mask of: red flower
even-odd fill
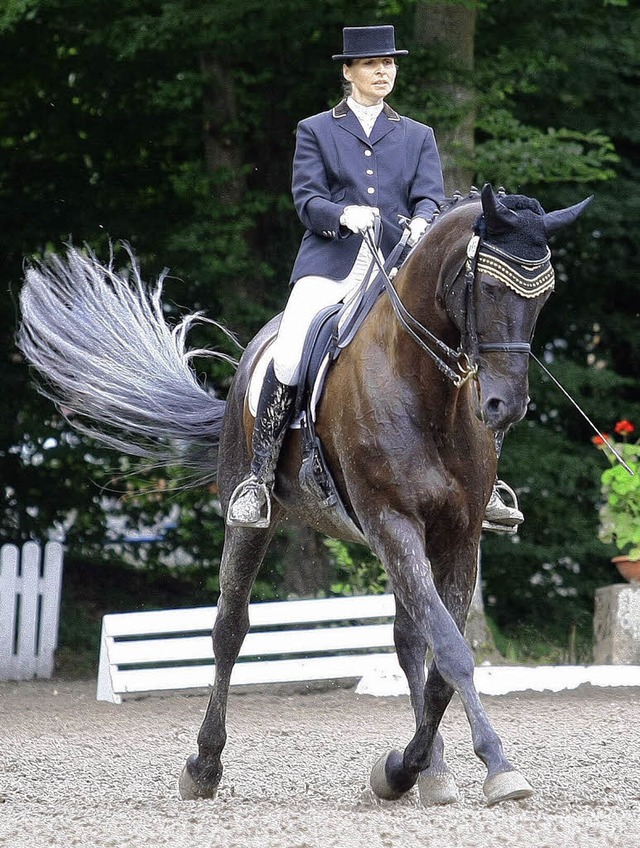
[[[629,435],[635,431],[635,426],[631,422],[625,419],[619,421],[615,424],[614,431],[617,435],[625,436]]]
[[[606,434],[602,434],[602,436],[596,435],[591,438],[592,443],[597,447],[600,447],[607,443],[611,438]]]

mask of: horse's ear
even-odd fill
[[[544,214],[544,225],[546,234],[550,235],[565,226],[574,222],[593,199],[593,194],[582,201],[570,207]]]
[[[490,183],[486,183],[483,187],[481,194],[482,205],[487,231],[494,233],[501,233],[511,228],[516,224],[518,217],[516,213],[505,206],[500,199],[494,192]]]

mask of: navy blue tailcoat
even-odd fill
[[[292,191],[295,208],[306,229],[292,270],[291,283],[307,275],[318,275],[341,281],[352,268],[363,238],[340,225],[339,219],[347,205],[366,205],[379,208],[383,224],[381,249],[386,257],[401,238],[403,228],[398,216],[409,218],[420,216],[429,220],[444,198],[442,168],[433,129],[400,115],[385,103],[368,138],[358,120],[344,100],[334,108],[301,121],[298,126],[293,166]]]

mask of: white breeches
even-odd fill
[[[309,276],[299,279],[294,285],[285,308],[277,337],[272,348],[275,375],[280,382],[290,385],[297,385],[299,365],[306,335],[313,319],[322,308],[341,302],[347,303],[362,283],[371,265],[371,254],[364,241],[351,271],[345,279],[337,281],[318,276]]]

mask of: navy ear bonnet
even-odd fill
[[[516,213],[510,226],[493,229],[488,227],[483,213],[478,217],[474,225],[474,232],[483,240],[515,256],[525,259],[536,259],[544,257],[547,251],[547,235],[545,229],[544,218],[545,212],[540,203],[535,199],[520,195],[506,195],[500,197],[501,205]]]

